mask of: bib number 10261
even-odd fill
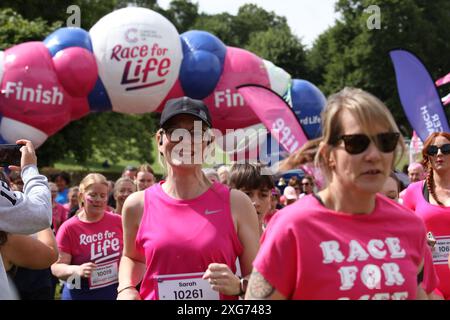
[[[203,290],[201,289],[194,289],[192,290],[187,290],[173,291],[173,299],[176,300],[196,299],[203,299]]]

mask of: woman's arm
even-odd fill
[[[58,259],[58,250],[56,246],[56,242],[51,229],[47,229],[40,232],[37,239],[31,236],[19,235],[13,235],[9,234],[7,241],[1,250],[4,259],[14,265],[21,267],[32,269],[43,269],[48,268]]]
[[[122,211],[123,237],[123,252],[119,269],[119,276],[118,295],[117,299],[122,300],[139,300],[140,296],[136,288],[136,287],[142,280],[146,269],[145,258],[137,249],[135,243],[144,208],[144,192],[136,192],[129,196],[124,203]]]
[[[243,192],[236,190],[231,190],[231,210],[234,223],[238,237],[243,247],[243,251],[239,258],[241,270],[243,278],[248,279],[250,273],[252,268],[252,263],[255,257],[259,247],[259,224],[256,211],[249,198]],[[241,279],[232,272],[230,267],[225,264],[211,263],[202,278],[210,282],[212,289],[226,295],[241,295],[245,293],[241,284]]]
[[[286,298],[278,291],[265,279],[261,273],[260,273],[254,268],[251,274],[249,281],[248,289],[245,296],[245,300],[286,300]]]
[[[51,266],[51,269],[54,276],[62,280],[66,280],[73,276],[77,276],[81,278],[89,278],[96,267],[95,263],[90,262],[79,265],[71,265],[72,257],[70,254],[60,251],[58,261]]]

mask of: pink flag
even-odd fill
[[[448,94],[448,95],[442,98],[442,102],[445,106],[446,105],[450,104],[450,94]]]
[[[450,82],[450,73],[445,76],[439,79],[435,82],[436,86],[441,86]]]
[[[300,148],[308,140],[293,111],[284,99],[267,87],[255,85],[243,85],[237,87],[237,91],[242,95],[246,103],[258,117],[265,126],[283,147],[291,154]]]

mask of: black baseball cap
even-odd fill
[[[212,124],[211,117],[209,111],[207,107],[203,101],[194,99],[184,96],[184,97],[172,99],[168,100],[162,112],[160,120],[160,127],[163,128],[166,123],[172,118],[177,115],[184,114],[188,114],[196,117],[204,122],[208,127],[212,127],[211,122]]]

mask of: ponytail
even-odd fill
[[[429,191],[429,192],[435,200],[439,205],[443,206],[443,203],[439,200],[435,191],[435,187],[433,175],[433,170],[429,165],[428,170],[428,172],[426,180],[427,187]]]

